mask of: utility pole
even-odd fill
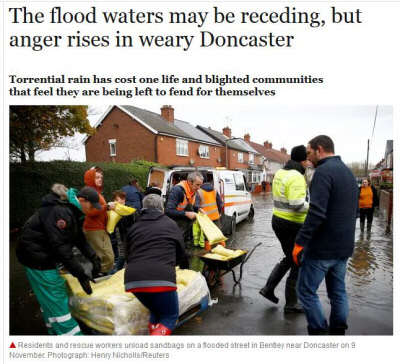
[[[369,156],[369,144],[370,140],[368,138],[367,149],[367,156],[365,168],[365,177],[368,178],[368,172]]]
[[[365,177],[368,178],[368,174],[369,156],[369,146],[370,139],[368,139],[367,148],[367,156],[365,170]],[[378,105],[376,105],[374,120],[373,128],[371,138],[373,138],[376,122],[378,110]]]

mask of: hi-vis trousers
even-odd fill
[[[50,335],[82,335],[79,325],[71,315],[68,306],[68,297],[65,285],[65,280],[61,277],[56,269],[48,270],[38,270],[25,267],[27,276],[31,286],[41,307],[42,314],[47,328]]]

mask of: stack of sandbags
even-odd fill
[[[223,261],[230,260],[246,253],[246,251],[238,249],[239,250],[234,250],[228,249],[220,245],[217,245],[216,247],[212,249],[210,253],[205,254],[204,257],[211,259],[219,260]]]
[[[91,283],[93,293],[88,295],[83,291],[77,279],[69,274],[62,276],[66,279],[69,290],[71,314],[76,318],[84,323],[88,326],[102,333],[108,334],[125,335],[141,335],[147,333],[147,326],[149,315],[148,311],[136,298],[132,293],[125,292],[124,285],[124,270],[120,270],[110,278],[97,283]],[[177,269],[177,283],[180,315],[185,312],[194,305],[199,303],[201,299],[207,296],[210,302],[209,291],[205,279],[200,273],[188,270],[183,270]]]

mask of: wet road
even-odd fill
[[[255,218],[253,223],[242,222],[238,225],[235,243],[228,247],[250,249],[258,243],[262,243],[243,267],[243,278],[240,285],[235,286],[230,273],[224,276],[221,284],[211,290],[211,297],[219,301],[205,312],[182,325],[173,333],[179,335],[306,335],[306,320],[303,314],[283,314],[284,298],[284,279],[276,289],[276,294],[281,300],[276,306],[258,294],[273,267],[282,257],[280,245],[271,228],[272,202],[270,195],[258,195],[253,197],[255,204]],[[393,247],[391,235],[386,235],[384,222],[375,216],[370,237],[361,237],[357,220],[356,245],[353,256],[349,261],[346,282],[349,299],[350,309],[348,335],[393,335]],[[30,289],[22,268],[16,260],[13,242],[10,248],[11,285],[10,298],[10,334],[30,335],[47,334],[43,323],[36,300]],[[329,303],[323,283],[319,292],[324,309],[329,313]],[[238,266],[234,271],[240,271]]]

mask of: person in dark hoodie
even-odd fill
[[[99,202],[102,208],[100,209],[91,208],[84,210],[85,216],[83,227],[84,233],[88,242],[92,247],[101,260],[101,273],[107,273],[112,269],[114,264],[114,255],[110,238],[106,231],[107,218],[107,208],[111,209],[115,208],[112,203],[109,207],[102,195],[103,187],[103,171],[98,167],[93,167],[84,173],[84,181],[85,185],[96,190],[99,196]]]
[[[179,314],[179,310],[176,281],[176,264],[184,269],[189,266],[185,251],[182,233],[175,222],[163,213],[163,200],[161,196],[154,194],[149,194],[143,200],[143,208],[136,222],[130,229],[128,233],[127,252],[127,265],[124,278],[125,290],[133,293],[144,306],[150,310],[149,331],[150,335],[170,335],[175,327]]]
[[[280,242],[283,252],[285,256],[273,269],[264,287],[260,290],[260,294],[274,303],[278,303],[279,299],[275,295],[274,290],[288,271],[290,272],[286,281],[285,294],[286,303],[284,309],[284,313],[302,313],[303,311],[301,307],[297,302],[296,286],[298,274],[298,266],[293,262],[292,253],[296,236],[302,225],[306,217],[308,209],[308,202],[306,201],[307,189],[306,181],[304,176],[307,163],[306,147],[302,144],[293,148],[291,152],[291,158],[286,164],[283,169],[277,171],[273,180],[272,189],[274,208],[273,207],[272,227]]]
[[[307,330],[310,335],[344,335],[347,328],[347,318],[349,310],[345,284],[345,279],[348,258],[352,256],[355,242],[355,229],[358,204],[358,189],[356,180],[352,172],[334,152],[334,144],[331,138],[325,135],[319,135],[308,142],[307,149],[307,158],[316,168],[310,187],[310,207],[305,221],[297,235],[293,252],[293,259],[300,267],[297,287],[299,298],[305,311],[308,324]],[[330,302],[331,310],[328,324],[317,293],[319,286],[325,280],[327,292]]]
[[[82,335],[77,322],[72,317],[69,310],[67,293],[64,279],[60,277],[56,267],[57,263],[62,263],[67,270],[78,279],[84,291],[88,294],[92,293],[89,281],[90,277],[73,253],[73,246],[77,247],[86,258],[92,262],[92,277],[100,270],[100,261],[94,251],[86,241],[82,231],[82,213],[78,207],[68,201],[67,196],[67,188],[60,184],[53,184],[50,193],[43,198],[41,207],[28,219],[23,228],[16,252],[18,260],[24,265],[29,282],[39,302],[45,323],[50,335]],[[100,208],[97,192],[92,190],[89,203],[94,208]]]

